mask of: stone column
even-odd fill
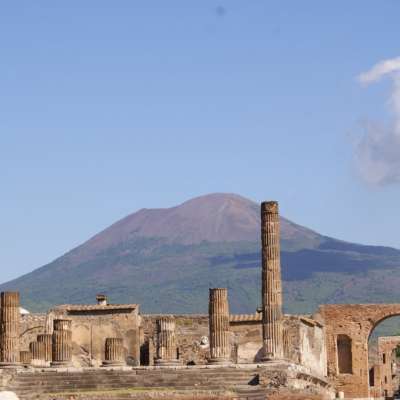
[[[37,342],[42,343],[44,343],[44,348],[45,346],[44,352],[45,356],[44,360],[48,363],[52,361],[52,334],[39,334],[37,337]]]
[[[177,351],[175,331],[175,320],[173,316],[164,316],[156,319],[157,343],[157,358],[154,364],[161,366],[168,366],[179,365],[180,363],[177,357]]]
[[[121,366],[125,364],[124,355],[123,338],[106,338],[105,345],[105,359],[103,362],[103,366]]]
[[[280,224],[278,206],[277,202],[271,201],[261,203],[261,230],[262,252],[262,316],[263,338],[263,355],[262,360],[267,361],[282,358],[283,354],[282,308],[281,266],[280,265]]]
[[[42,341],[41,343],[37,342],[31,342],[29,346],[32,359],[32,365],[39,367],[42,367],[46,365],[45,356],[45,345]]]
[[[29,366],[31,363],[32,359],[31,352],[29,351],[20,351],[20,363],[25,366]]]
[[[10,367],[17,366],[19,363],[20,350],[19,349],[19,337],[20,315],[20,297],[18,292],[2,292],[0,296],[0,367]]]
[[[51,366],[56,367],[61,367],[70,366],[72,359],[72,335],[71,328],[72,324],[71,320],[59,319],[54,319],[54,327],[52,339],[52,359]]]
[[[210,349],[210,356],[209,363],[214,364],[230,364],[231,349],[230,342],[229,317],[228,292],[226,288],[214,288],[209,290],[209,327]]]

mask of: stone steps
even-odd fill
[[[52,393],[98,391],[138,388],[175,388],[179,390],[219,390],[227,388],[231,389],[235,387],[253,387],[258,384],[258,369],[245,370],[237,369],[185,369],[177,370],[159,369],[157,370],[131,370],[127,371],[119,370],[83,371],[50,371],[24,372],[16,374],[8,385],[8,389],[16,392],[22,399],[26,399],[39,396],[46,393]],[[248,391],[249,399],[258,399],[253,392]]]
[[[237,376],[211,376],[197,375],[173,377],[171,376],[151,376],[139,377],[135,376],[131,377],[116,377],[103,379],[101,378],[89,378],[83,377],[75,378],[65,377],[53,379],[31,379],[14,381],[19,387],[34,385],[40,385],[42,386],[47,384],[54,385],[61,384],[67,382],[70,384],[79,384],[83,381],[89,384],[98,384],[99,382],[110,383],[127,383],[125,384],[132,383],[133,384],[151,382],[160,380],[164,382],[180,382],[188,380],[190,381],[207,382],[217,381],[229,382],[240,384],[239,382],[244,382],[244,384],[257,384],[257,375]]]

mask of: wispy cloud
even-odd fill
[[[375,185],[384,185],[396,183],[400,183],[400,57],[398,57],[380,62],[367,71],[359,75],[358,79],[361,84],[366,85],[376,82],[385,77],[389,77],[392,82],[392,89],[389,104],[394,118],[386,125],[373,122],[366,123],[364,127],[364,132],[356,147],[356,159],[357,165],[362,176],[368,183]]]

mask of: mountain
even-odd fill
[[[132,302],[141,304],[143,312],[207,312],[208,287],[229,287],[231,311],[239,313],[253,312],[260,302],[260,205],[235,194],[211,194],[192,199],[176,207],[161,209],[143,209],[120,220],[81,245],[47,265],[19,278],[0,286],[0,290],[21,290],[24,306],[34,311],[43,310],[54,304],[93,302],[97,293],[102,292],[108,294],[112,302]],[[392,248],[349,243],[324,236],[281,217],[282,274],[284,281],[285,309],[289,312],[312,312],[320,303],[339,302],[367,302],[398,301],[397,291],[400,281],[400,251]]]

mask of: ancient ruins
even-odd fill
[[[87,399],[119,398],[236,399],[295,398],[325,399],[338,398],[358,399],[377,398],[392,398],[399,383],[396,373],[395,354],[400,344],[400,336],[379,338],[374,363],[368,361],[368,341],[372,331],[379,323],[387,318],[400,315],[400,304],[321,305],[314,315],[283,315],[280,252],[280,222],[277,202],[265,202],[261,205],[262,283],[260,296],[262,307],[250,315],[234,315],[229,312],[228,290],[224,288],[209,288],[209,315],[142,315],[138,304],[111,304],[105,295],[97,295],[97,303],[85,305],[60,305],[43,314],[20,314],[20,293],[9,292],[1,293],[0,324],[0,385],[3,390],[13,391],[21,398],[45,399],[79,397]]]

